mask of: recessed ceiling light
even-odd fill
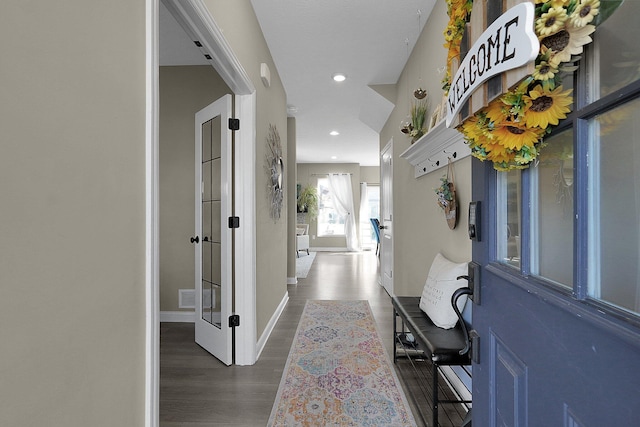
[[[346,80],[346,76],[344,74],[340,73],[337,73],[333,75],[333,80],[337,82],[342,82]]]
[[[336,136],[340,134],[339,132],[334,130],[335,131],[331,131],[330,134],[332,136]]]
[[[333,160],[336,160],[337,158],[337,156],[331,156],[332,161]]]

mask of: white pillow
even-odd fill
[[[444,329],[451,329],[456,325],[458,318],[451,304],[451,298],[454,292],[459,288],[468,286],[468,282],[464,279],[457,280],[457,277],[468,274],[467,263],[454,263],[438,253],[435,258],[431,266],[422,294],[419,307],[428,315],[435,325]],[[458,309],[462,312],[467,300],[467,295],[464,295],[459,298],[457,303]]]

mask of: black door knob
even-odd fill
[[[191,243],[199,243],[200,239],[199,241],[199,236],[194,237],[196,238],[192,237],[190,239]]]

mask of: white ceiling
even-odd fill
[[[364,166],[379,165],[379,132],[393,109],[393,104],[368,86],[395,84],[436,0],[251,0],[286,92],[290,115],[296,117],[297,141],[297,161],[303,163],[359,163]],[[191,65],[208,63],[161,3],[160,18],[160,65]],[[337,83],[332,80],[333,73],[347,74],[346,82]],[[340,132],[338,136],[328,135],[333,130]]]

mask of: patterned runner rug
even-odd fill
[[[288,358],[269,421],[268,426],[416,426],[415,421],[390,360],[383,346],[367,301],[307,301]]]

